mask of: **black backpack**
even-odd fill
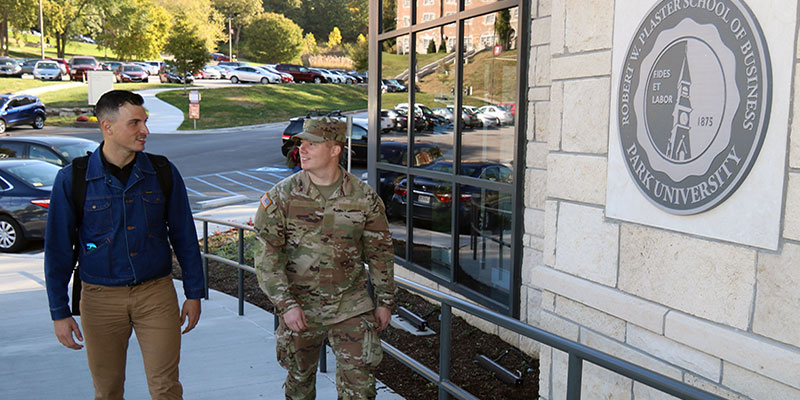
[[[72,182],[71,195],[73,203],[73,211],[75,215],[75,237],[76,241],[73,245],[73,267],[72,315],[80,315],[79,305],[80,301],[81,283],[79,273],[78,257],[80,249],[78,241],[78,233],[82,220],[87,188],[86,177],[89,155],[76,158],[72,162]],[[165,197],[165,214],[168,206],[172,185],[172,171],[169,161],[165,156],[147,153],[143,153],[147,155],[154,167],[159,184]]]

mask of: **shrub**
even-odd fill
[[[430,40],[428,44],[427,51],[428,54],[436,53],[436,44],[434,40]]]
[[[252,20],[247,29],[248,38],[244,45],[244,52],[251,61],[262,63],[273,63],[290,62],[299,57],[304,46],[304,42],[301,28],[292,21],[282,15],[273,13],[265,13]]]

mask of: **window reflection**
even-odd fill
[[[469,220],[467,232],[461,232],[461,237],[468,236],[468,245],[460,248],[457,268],[456,281],[501,303],[507,303],[511,279],[511,261],[512,239],[511,227],[512,215],[512,199],[510,194],[489,190],[472,188],[468,186],[461,186],[462,193],[470,193],[470,213],[466,216]]]

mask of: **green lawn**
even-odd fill
[[[0,93],[13,93],[22,90],[57,84],[66,83],[70,81],[45,81],[33,79],[24,79],[13,77],[4,77],[0,79]]]
[[[289,85],[258,85],[246,87],[210,89],[203,90],[200,108],[200,118],[197,122],[197,129],[209,129],[286,121],[292,117],[306,114],[309,109],[340,110],[345,111],[367,109],[367,93],[363,88],[353,85],[291,84]],[[193,129],[193,122],[188,117],[188,98],[180,91],[168,91],[157,94],[158,98],[175,106],[183,111],[185,119],[179,130]]]
[[[401,73],[408,68],[409,60],[409,54],[403,55],[384,52],[383,51],[382,56],[383,67],[382,65],[382,78],[387,79],[392,78]],[[417,64],[420,68],[441,58],[446,56],[446,53],[432,53],[430,54],[417,54]]]
[[[75,55],[79,55],[94,56],[99,61],[113,60],[117,58],[114,53],[105,49],[102,49],[95,45],[79,42],[68,41],[65,50],[65,57],[68,59]],[[23,34],[25,44],[21,46],[16,46],[11,43],[9,47],[9,56],[21,58],[37,58],[41,57],[40,37],[30,34]],[[45,44],[45,57],[56,57],[57,55],[54,42],[51,46]]]
[[[84,86],[74,87],[66,89],[44,93],[39,96],[42,101],[49,107],[86,107],[88,104],[88,86]],[[153,89],[167,87],[182,87],[182,85],[176,84],[146,83],[115,83],[113,88],[123,90],[136,90]]]

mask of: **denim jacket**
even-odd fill
[[[167,205],[153,166],[145,153],[137,153],[132,171],[126,186],[104,168],[98,149],[89,156],[86,174],[87,186],[82,222],[78,233],[80,277],[83,282],[109,286],[127,286],[170,275],[172,270],[171,245],[181,266],[185,297],[189,299],[199,299],[204,293],[202,268],[196,232],[183,181],[172,163],[172,188]],[[67,288],[72,272],[73,244],[75,233],[75,217],[72,200],[72,164],[59,171],[52,188],[45,238],[45,273],[51,316],[53,320],[69,317]]]

